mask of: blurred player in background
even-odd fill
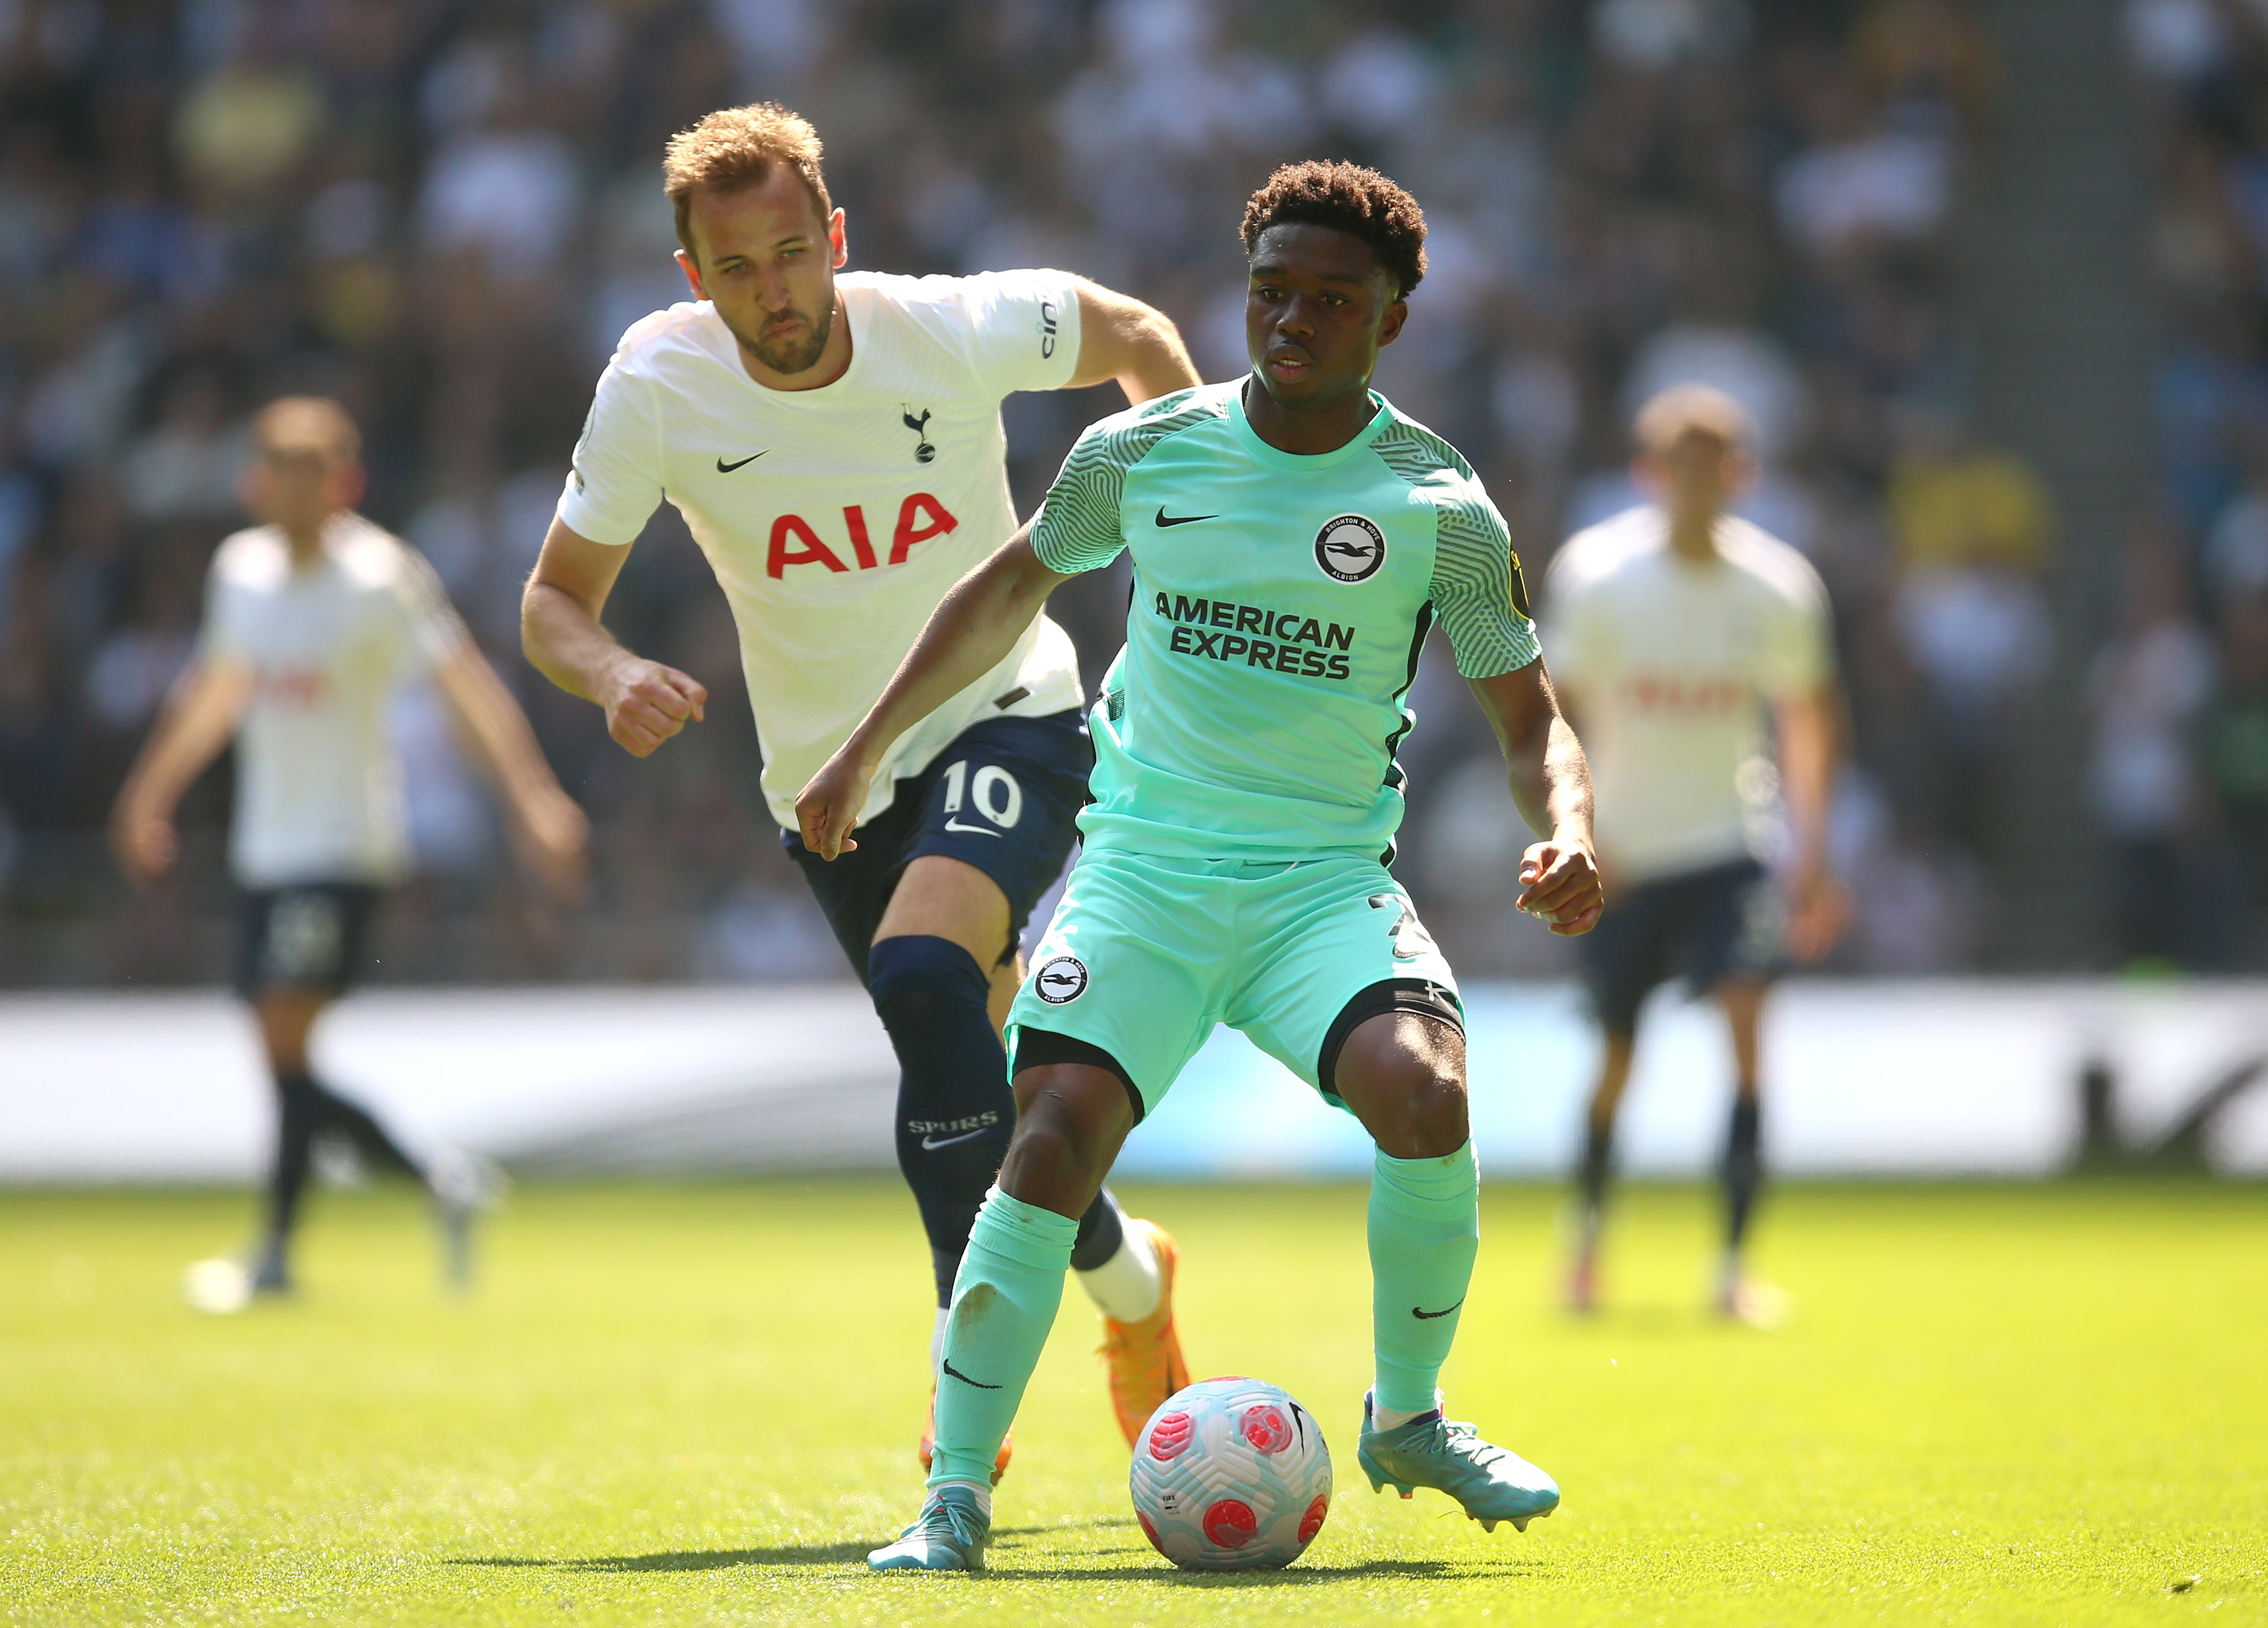
[[[1827,817],[1842,711],[1824,584],[1799,552],[1725,511],[1751,477],[1751,430],[1742,408],[1719,390],[1683,385],[1650,401],[1636,418],[1637,477],[1653,500],[1569,539],[1549,571],[1545,616],[1557,681],[1593,765],[1598,851],[1615,902],[1581,947],[1587,983],[1603,1035],[1603,1056],[1588,1109],[1569,1305],[1592,1311],[1616,1111],[1631,1071],[1638,1013],[1650,991],[1676,972],[1720,1005],[1729,1023],[1736,1086],[1723,1157],[1727,1238],[1714,1297],[1719,1312],[1764,1324],[1776,1319],[1781,1297],[1745,1276],[1742,1255],[1760,1182],[1760,1019],[1768,984],[1787,951],[1808,961],[1827,953],[1848,920],[1849,896],[1829,867]],[[1777,773],[1764,737],[1767,720],[1777,746]]]
[[[1174,325],[1147,306],[1061,271],[1020,270],[952,278],[847,273],[843,213],[828,197],[816,133],[799,116],[769,103],[716,112],[672,140],[664,170],[694,298],[631,327],[602,378],[524,604],[526,654],[556,683],[604,707],[612,737],[641,757],[702,715],[707,691],[693,678],[625,650],[599,621],[629,549],[664,497],[678,507],[724,587],[738,627],[770,809],[888,1033],[902,1068],[895,1148],[930,1241],[938,1313],[931,1349],[934,1374],[954,1276],[1016,1116],[998,1025],[1022,974],[1017,944],[1032,906],[1062,873],[1093,762],[1075,655],[1067,636],[1044,617],[889,754],[874,779],[856,851],[825,864],[795,834],[794,798],[880,694],[946,591],[1015,530],[998,404],[1007,394],[1118,382],[1135,403],[1197,382]],[[1129,1443],[1156,1406],[1186,1381],[1171,1309],[1175,1246],[1161,1228],[1124,1217],[1106,1191],[1086,1210],[1071,1264],[1103,1316],[1112,1403]]]
[[[1452,971],[1387,866],[1404,806],[1396,749],[1415,720],[1403,704],[1435,617],[1503,748],[1519,812],[1547,838],[1525,851],[1521,902],[1564,935],[1587,931],[1600,911],[1582,751],[1555,709],[1505,524],[1462,455],[1368,389],[1381,348],[1398,336],[1425,266],[1423,214],[1406,191],[1367,168],[1313,162],[1280,168],[1246,205],[1248,375],[1105,418],[1081,436],[1035,519],[951,593],[887,691],[800,798],[804,839],[824,854],[845,841],[896,742],[1022,641],[1056,586],[1130,553],[1136,571],[1126,643],[1091,717],[1099,755],[1083,851],[1011,1014],[1019,1118],[1006,1160],[972,1234],[946,1327],[936,1461],[917,1520],[868,1560],[875,1569],[980,1570],[992,1517],[983,1471],[1009,1426],[1054,1321],[1079,1223],[1121,1146],[1220,1021],[1231,1024],[1363,1125],[1377,1145],[1368,1213],[1376,1385],[1363,1399],[1358,1462],[1374,1489],[1440,1489],[1490,1529],[1550,1514],[1560,1494],[1548,1474],[1444,1416],[1436,1381],[1454,1340],[1477,1253],[1477,1166],[1469,1131],[1462,1014]]]
[[[579,888],[586,832],[583,813],[557,785],[517,705],[471,639],[430,568],[409,547],[354,512],[364,485],[356,426],[335,401],[286,397],[254,419],[254,454],[239,483],[245,505],[262,524],[226,538],[212,560],[201,647],[173,693],[117,799],[112,831],[121,866],[138,883],[156,880],[177,858],[173,814],[181,794],[232,738],[239,747],[231,866],[243,892],[236,990],[253,1006],[276,1092],[278,1134],[265,1233],[248,1263],[206,1262],[191,1271],[190,1295],[203,1309],[225,1310],[293,1287],[289,1252],[317,1138],[343,1138],[370,1166],[410,1175],[431,1188],[443,1226],[451,1279],[465,1280],[468,1218],[489,1198],[492,1178],[478,1160],[451,1148],[415,1155],[364,1109],[321,1083],[311,1070],[309,1039],[314,1020],[360,972],[372,917],[386,888],[401,879],[409,864],[399,764],[387,729],[392,702],[402,686],[429,675],[438,682],[477,760],[500,788],[520,853],[563,894]]]

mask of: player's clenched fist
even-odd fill
[[[168,871],[177,857],[178,841],[173,821],[122,799],[120,809],[112,821],[111,834],[114,850],[123,871],[136,885],[147,885]]]
[[[830,757],[799,794],[796,806],[801,840],[807,850],[831,863],[840,853],[855,851],[859,845],[849,836],[865,799],[875,770],[854,737]]]
[[[633,658],[620,662],[610,673],[599,700],[605,709],[610,737],[633,755],[643,758],[690,722],[703,718],[707,695],[706,688],[686,674],[656,662]]]
[[[1596,923],[1604,903],[1603,890],[1595,858],[1587,845],[1551,841],[1535,843],[1525,850],[1519,874],[1523,888],[1515,907],[1543,920],[1555,935],[1572,937],[1588,932]]]

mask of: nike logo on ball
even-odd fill
[[[954,1378],[978,1389],[1003,1389],[999,1384],[989,1385],[975,1381],[954,1368],[948,1359],[943,1359],[942,1369],[945,1375]]]
[[[770,449],[765,449],[729,464],[720,456],[716,460],[717,472],[729,474],[764,455]]]
[[[1156,514],[1155,524],[1160,527],[1168,527],[1219,518],[1217,514],[1209,514],[1179,517],[1169,517],[1161,505]]]
[[[1430,1320],[1446,1316],[1456,1311],[1462,1304],[1462,1297],[1459,1301],[1454,1303],[1450,1307],[1439,1311],[1429,1312],[1413,1306],[1412,1315],[1421,1320]]]
[[[996,1127],[987,1126],[972,1131],[943,1138],[924,1138],[920,1145],[924,1151],[934,1151],[981,1138],[990,1133]]]

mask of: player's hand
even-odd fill
[[[121,806],[112,821],[110,832],[114,851],[123,873],[136,885],[151,884],[171,868],[178,855],[178,836],[172,819],[130,806]]]
[[[609,671],[596,698],[606,711],[609,735],[635,756],[647,756],[664,741],[680,732],[688,722],[702,720],[705,714],[706,688],[687,674],[656,662],[633,657],[627,659]]]
[[[1835,947],[1849,926],[1853,912],[1853,899],[1849,888],[1822,866],[1805,874],[1800,874],[1791,888],[1791,910],[1786,938],[1790,953],[1799,961],[1808,964],[1821,960]]]
[[[580,899],[586,881],[589,824],[582,808],[556,786],[530,795],[520,805],[517,832],[522,858],[561,902],[571,903]]]
[[[835,753],[801,792],[796,803],[799,830],[805,847],[828,862],[859,846],[849,835],[865,802],[875,770],[855,736]]]
[[[1541,919],[1556,936],[1572,937],[1587,932],[1595,924],[1604,903],[1603,889],[1594,854],[1587,842],[1567,842],[1557,838],[1530,845],[1524,852],[1519,873],[1524,890],[1515,902],[1517,908]]]

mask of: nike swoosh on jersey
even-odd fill
[[[962,823],[954,819],[948,819],[944,829],[950,832],[968,834],[978,834],[998,837],[1002,833],[985,828]]]
[[[943,1138],[924,1138],[921,1146],[924,1151],[935,1151],[976,1139],[990,1134],[997,1127],[986,1126],[975,1131]]]
[[[1157,512],[1155,523],[1159,527],[1168,527],[1219,518],[1214,514],[1196,515],[1179,517],[1168,517],[1161,505]]]
[[[764,455],[770,449],[765,449],[729,464],[719,455],[716,461],[716,467],[718,473],[729,474]]]
[[[1457,1310],[1462,1304],[1462,1299],[1450,1307],[1439,1311],[1427,1312],[1413,1305],[1412,1311],[1413,1317],[1422,1320],[1430,1320],[1446,1316]]]

